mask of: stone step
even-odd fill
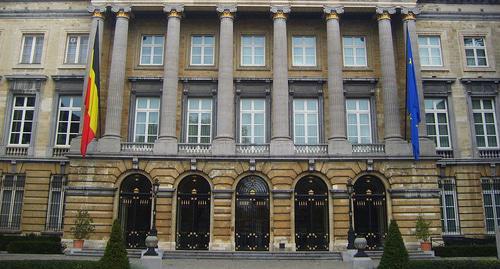
[[[413,251],[408,251],[409,257],[411,260],[426,259],[433,259],[435,258],[434,253],[433,251],[423,252],[425,251],[411,250]],[[369,257],[370,257],[374,259],[379,259],[382,257],[383,251],[365,251]]]

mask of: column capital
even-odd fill
[[[418,7],[407,8],[409,7],[404,7],[401,9],[401,13],[404,14],[403,19],[404,21],[411,20],[416,20],[416,15],[418,15],[422,12],[421,11]]]
[[[273,19],[287,19],[287,14],[290,13],[291,10],[289,6],[271,6],[270,10],[273,15]]]
[[[116,13],[116,14],[117,19],[119,17],[129,19],[130,17],[131,7],[127,6],[112,6],[111,11],[112,9],[112,12]]]
[[[390,15],[396,13],[396,8],[394,7],[378,7],[376,8],[377,18],[379,20],[389,20],[391,19]]]
[[[163,11],[168,14],[168,17],[176,17],[180,18],[182,17],[182,13],[184,10],[184,5],[180,4],[174,4],[172,5],[168,5],[164,6]]]
[[[344,13],[344,7],[342,6],[324,6],[323,12],[324,10],[326,20],[334,19],[338,20],[339,19],[339,15]]]
[[[220,14],[220,18],[228,18],[232,19],[234,18],[234,14],[237,10],[237,6],[235,5],[219,4],[216,9],[216,11]]]
[[[92,17],[95,18],[100,18],[104,19],[104,14],[102,14],[106,12],[106,7],[90,6],[87,8],[88,12],[92,13]]]

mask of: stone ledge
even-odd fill
[[[272,195],[273,199],[290,199],[292,197],[293,191],[294,190],[272,190]]]
[[[96,196],[100,197],[105,196],[114,196],[117,189],[116,188],[102,187],[72,187],[70,186],[66,188],[65,193],[66,196]]]
[[[387,191],[390,193],[391,198],[402,198],[407,199],[426,198],[439,198],[440,196],[440,190],[438,189],[391,189]]]

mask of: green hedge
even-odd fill
[[[7,250],[7,246],[12,242],[21,241],[28,241],[35,242],[42,241],[47,242],[45,241],[55,242],[61,245],[61,238],[57,236],[45,236],[32,234],[28,234],[26,235],[0,235],[0,251],[5,251]]]
[[[62,254],[61,244],[57,242],[51,241],[15,241],[9,243],[6,250],[10,253],[20,253],[41,254]]]
[[[414,260],[409,262],[407,269],[433,269],[431,268],[438,269],[500,269],[500,261],[494,260]]]
[[[442,257],[491,257],[491,256],[495,257],[497,254],[496,245],[477,245],[475,246],[454,246],[434,247],[435,255]]]
[[[24,260],[19,261],[0,261],[0,268],[5,269],[98,269],[98,262],[96,261],[51,261],[53,260],[48,261]]]

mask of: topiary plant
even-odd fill
[[[73,234],[75,238],[80,240],[83,239],[87,239],[90,235],[95,230],[95,226],[93,224],[93,220],[90,216],[87,210],[78,210],[74,225],[70,230]]]
[[[425,221],[425,220],[422,215],[419,215],[416,222],[415,237],[419,240],[426,242],[429,240],[430,236],[430,232],[429,230],[430,226],[430,222]]]
[[[130,266],[124,241],[121,226],[119,220],[115,219],[113,223],[110,238],[107,243],[104,255],[99,262],[99,268],[104,269],[130,269]]]
[[[406,249],[398,226],[396,221],[392,220],[390,224],[388,234],[384,246],[384,250],[378,269],[405,269],[408,267],[409,259],[408,253]]]

